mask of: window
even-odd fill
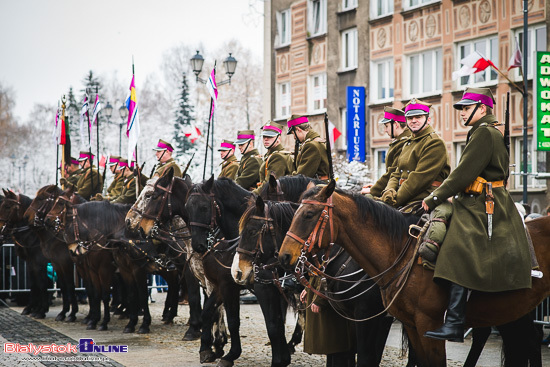
[[[290,83],[289,82],[285,83],[277,84],[276,105],[276,115],[278,118],[282,118],[290,116],[291,112],[290,113],[291,100]]]
[[[284,46],[290,44],[291,40],[291,33],[290,24],[291,26],[290,17],[290,9],[288,9],[277,13],[277,22],[278,42],[276,42],[276,46]]]
[[[358,52],[357,31],[357,27],[349,30],[342,32],[342,57],[341,64],[342,70],[348,70],[357,68],[357,56]]]
[[[438,49],[410,56],[408,56],[408,69],[407,69],[409,77],[408,82],[408,90],[410,96],[423,95],[431,95],[441,92],[442,88],[442,51]]]
[[[357,0],[342,0],[342,11],[344,11],[356,8],[358,3]]]
[[[327,17],[327,6],[326,0],[308,0],[308,27],[309,37],[314,36],[326,33]]]
[[[404,9],[412,8],[421,6],[427,4],[437,2],[441,0],[405,0],[403,4],[404,4]]]
[[[308,97],[308,108],[310,112],[322,112],[326,111],[327,103],[327,77],[326,73],[310,76],[309,80]]]
[[[482,56],[490,60],[498,67],[498,62],[499,58],[498,51],[498,39],[496,35],[492,37],[484,38],[461,43],[458,46],[458,54],[459,56],[455,70],[459,70],[461,67],[460,60],[461,60],[470,54],[475,51],[479,52]],[[458,82],[458,87],[472,86],[479,84],[493,84],[497,83],[498,75],[494,68],[488,66],[484,71],[467,76],[461,77]]]
[[[525,172],[531,173],[540,172],[546,172],[546,152],[542,151],[537,151],[535,146],[532,142],[532,138],[528,138],[528,146],[527,169]],[[515,167],[509,169],[518,172],[524,171],[523,158],[523,138],[515,138],[515,152],[514,156],[515,160]],[[528,176],[528,188],[546,188],[546,179],[537,179],[533,176]],[[523,187],[523,176],[519,175],[515,175],[515,188],[519,189]],[[533,163],[533,157],[536,157],[535,163]]]
[[[456,158],[454,166],[456,169],[456,167],[460,161],[461,158],[466,144],[465,142],[460,142],[462,143],[456,143],[455,146],[455,154]]]
[[[387,148],[383,148],[379,149],[375,149],[374,153],[376,158],[375,163],[375,168],[374,166],[376,180],[378,180],[386,171],[386,160]]]
[[[393,59],[388,59],[381,61],[375,61],[371,63],[371,100],[374,102],[380,102],[390,100],[394,97],[394,76]]]
[[[385,16],[393,13],[394,9],[394,1],[392,0],[373,0],[370,2],[371,6],[371,18],[376,18]]]
[[[533,75],[533,53],[537,51],[547,51],[546,42],[546,26],[544,25],[530,27],[528,30],[528,65],[527,74],[529,79],[532,79]],[[523,29],[515,31],[515,40],[511,42],[510,51],[511,52],[510,57],[514,51],[515,53],[516,47],[516,42],[519,42],[520,48],[522,50],[524,49],[523,44]],[[518,80],[522,78],[519,72],[519,68],[515,68],[513,72],[514,79]],[[523,54],[522,56],[522,66],[523,64]],[[535,48],[532,46],[535,45]]]

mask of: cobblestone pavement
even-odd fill
[[[182,338],[187,328],[188,306],[179,306],[179,314],[173,325],[163,325],[160,320],[166,292],[152,295],[156,302],[150,305],[153,321],[150,334],[144,335],[121,333],[128,320],[119,320],[116,316],[111,319],[108,331],[85,330],[85,326],[80,323],[87,311],[87,305],[80,305],[77,323],[55,322],[55,317],[61,308],[60,299],[56,299],[45,319],[36,321],[27,316],[20,316],[22,308],[14,307],[12,309],[0,308],[0,341],[3,345],[7,341],[11,342],[43,344],[74,342],[82,338],[91,338],[98,345],[128,345],[129,353],[105,353],[97,357],[109,357],[103,361],[79,365],[124,366],[160,366],[164,367],[177,366],[200,366],[198,355],[200,341],[184,342]],[[234,365],[248,367],[269,366],[272,358],[262,314],[257,304],[243,304],[241,308],[241,330],[243,353]],[[389,337],[381,366],[386,367],[398,367],[406,365],[406,358],[400,357],[401,329],[399,322],[395,322]],[[500,366],[500,338],[492,335],[478,363],[479,366],[492,367]],[[456,367],[461,366],[467,355],[470,345],[469,337],[464,344],[454,343],[447,343],[448,366]],[[292,357],[292,367],[325,366],[324,356],[309,355],[303,352],[301,343]],[[61,366],[70,365],[43,361],[39,363],[22,361],[22,356],[9,356],[3,352],[0,356],[0,365]],[[543,364],[550,366],[550,353],[547,348],[543,348]],[[287,337],[293,330],[293,314],[289,313],[287,324]],[[213,366],[213,364],[204,364],[201,366]]]

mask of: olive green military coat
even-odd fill
[[[169,167],[174,169],[174,177],[181,177],[182,172],[181,169],[173,158],[170,158],[170,159],[163,163],[158,163],[157,167],[152,177],[161,177],[164,173],[168,171]]]
[[[123,181],[123,188],[121,193],[115,199],[111,201],[112,203],[129,204],[133,204],[136,200],[136,178],[132,175],[127,177]]]
[[[65,189],[72,187],[76,188],[77,186],[78,181],[82,173],[82,169],[79,169],[75,171],[66,179],[67,182],[65,186]]]
[[[391,175],[386,189],[393,189],[397,191],[396,206],[398,207],[403,206],[414,201],[421,200],[430,194],[437,186],[433,186],[434,181],[440,183],[449,175],[450,169],[448,156],[444,141],[438,135],[429,124],[426,128],[417,134],[413,134],[405,143],[400,154],[395,171]],[[402,179],[406,180],[400,186],[399,182]]]
[[[316,313],[312,312],[310,306],[306,310],[306,314],[304,336],[304,352],[311,354],[330,354],[344,352],[352,350],[356,346],[355,339],[355,329],[349,321],[341,317],[332,307],[327,300],[315,295],[312,291],[307,290],[307,305],[314,303],[320,307],[320,312]],[[319,278],[312,278],[311,283],[314,288],[319,289]]]
[[[296,169],[292,174],[294,175],[301,174],[308,177],[314,178],[325,179],[329,173],[329,167],[325,144],[318,133],[312,130],[307,132],[304,142],[300,144],[299,152],[296,159]]]
[[[123,187],[124,178],[122,174],[122,172],[117,172],[113,180],[107,190],[107,197],[110,201],[111,200],[121,194]]]
[[[248,190],[252,190],[256,188],[256,185],[259,181],[259,171],[261,163],[261,159],[259,153],[257,149],[253,149],[242,156],[238,169],[237,174],[236,183],[242,187]]]
[[[260,183],[267,182],[269,179],[270,172],[274,172],[276,178],[282,177],[291,174],[293,169],[293,164],[290,152],[284,150],[284,148],[281,143],[275,147],[270,148],[263,157],[263,161],[260,167]]]
[[[225,177],[235,180],[239,166],[239,163],[234,155],[232,155],[232,156],[224,160],[221,164],[222,168],[218,178]]]
[[[93,167],[84,170],[77,183],[77,193],[85,199],[88,200],[93,196],[97,194],[102,192],[103,184],[103,179],[101,175],[99,175],[97,170]],[[92,185],[92,180],[90,176],[90,171],[93,176],[93,188]]]
[[[485,206],[485,190],[479,195],[465,194],[464,190],[479,176],[489,181],[497,181],[506,179],[509,165],[509,158],[502,134],[494,126],[497,121],[495,115],[487,115],[475,123],[468,134],[469,138],[458,166],[438,189],[425,199],[426,203],[431,209],[453,195],[453,213],[448,230],[437,259],[434,279],[445,279],[471,289],[487,292],[505,291],[531,287],[531,264],[529,250],[523,223],[511,197],[505,187],[493,188],[494,202],[494,209],[492,229],[492,238],[488,239],[488,219]]]
[[[411,132],[407,127],[403,132],[390,143],[388,151],[386,155],[386,171],[377,181],[370,189],[370,194],[377,197],[381,196],[383,191],[386,187],[391,175],[395,170],[401,152],[404,145],[408,139],[411,135]]]

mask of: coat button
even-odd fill
[[[473,197],[475,195],[471,194],[470,193],[470,197]]]
[[[438,200],[437,196],[434,196],[433,198],[434,202],[437,201],[438,201]]]
[[[453,198],[458,199],[459,197],[459,195],[455,195],[455,197]]]

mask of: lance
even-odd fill
[[[99,132],[99,110],[96,115],[96,140],[97,164],[98,186],[101,182],[100,177],[100,162],[99,141],[100,137]],[[98,91],[98,87],[96,84],[96,97],[98,101],[98,105],[99,104]],[[103,183],[100,188],[99,193],[103,193],[104,182],[103,180]],[[105,162],[105,167],[107,166],[107,162]]]
[[[67,144],[66,137],[65,138],[65,143],[62,147],[61,168],[61,176],[64,177],[65,175],[65,163],[66,165],[65,158],[65,145]],[[61,103],[62,109],[62,115],[61,124],[65,124],[65,117],[66,101],[66,97],[64,94],[62,97],[62,105]],[[67,127],[65,125],[65,130],[62,125],[61,133],[64,130],[66,134],[66,129]],[[56,175],[56,186],[57,184],[57,173]],[[56,170],[58,169],[56,166]],[[61,136],[60,139],[61,141]]]
[[[88,142],[89,152],[90,158],[89,156],[90,169],[91,191],[92,195],[90,196],[93,196],[95,185],[94,187],[94,182],[93,175],[94,177],[93,170],[93,158],[91,144],[91,129],[92,127],[90,122],[89,109],[89,99],[88,101],[88,111],[86,112],[88,123]],[[86,90],[86,94],[85,98],[87,101],[88,94]]]
[[[510,92],[507,92],[506,108],[505,113],[504,137],[504,141],[505,145],[508,155],[510,155],[510,111],[509,113],[510,105]],[[508,169],[504,185],[506,188],[508,180],[509,176],[509,169]]]
[[[208,124],[206,140],[205,154],[205,158],[203,172],[203,180],[205,180],[206,164],[207,166],[208,151],[210,132],[210,127],[211,121],[213,118],[212,108],[213,104],[213,97],[211,96],[210,104],[210,108],[208,112],[209,116],[208,120]],[[214,69],[214,76],[215,78],[215,74],[216,62],[215,60]],[[212,171],[213,169],[213,159],[212,161]],[[213,142],[212,144],[212,150],[213,148]],[[212,143],[213,141],[213,136],[212,138]],[[212,151],[212,156],[213,154],[213,149]]]
[[[185,178],[186,172],[187,172],[193,159],[195,155],[195,153],[193,153],[193,154],[189,161],[188,162],[188,163],[185,169],[182,174],[182,178],[186,179]]]
[[[328,116],[326,112],[325,112],[324,116],[324,120],[326,137],[326,150],[329,168],[329,179],[334,179],[333,165],[332,163],[331,150],[329,130]]]
[[[60,133],[58,137],[57,135],[58,129],[58,124],[62,123],[59,119],[59,100],[58,103],[58,108],[56,114],[56,122],[55,131],[56,137],[55,141],[56,153],[56,171],[55,169],[56,175],[56,186],[58,185],[58,181],[59,169],[60,169],[59,164],[59,153]],[[61,129],[58,130],[61,131]]]

